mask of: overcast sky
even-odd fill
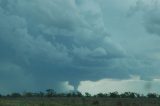
[[[44,90],[48,88],[52,88],[60,92],[71,91],[69,90],[77,89],[83,92],[90,92],[93,94],[100,92],[108,92],[116,90],[120,92],[127,91],[133,91],[142,93],[151,92],[157,92],[160,87],[160,6],[160,2],[157,0],[0,0],[0,89],[1,93],[32,91],[37,91]],[[94,90],[95,86],[98,89]]]

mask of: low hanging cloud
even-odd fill
[[[154,79],[153,81],[149,81],[143,80],[138,76],[131,76],[131,78],[127,79],[120,80],[108,79],[104,79],[97,81],[81,81],[79,86],[78,89],[80,91],[84,94],[86,93],[84,92],[88,92],[92,94],[93,95],[100,93],[106,93],[118,91],[119,93],[130,92],[134,92],[142,94],[142,93],[146,95],[147,94],[152,92],[156,93],[160,93],[159,90],[159,88],[160,84],[159,86],[160,79]]]

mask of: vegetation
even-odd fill
[[[143,94],[139,94],[134,92],[125,92],[120,94],[117,92],[103,93],[99,93],[95,95],[91,95],[91,94],[87,92],[83,95],[82,93],[77,91],[77,92],[61,93],[57,93],[55,90],[51,89],[47,89],[46,92],[37,92],[35,93],[31,92],[17,93],[17,92],[10,94],[4,95],[0,94],[0,98],[7,97],[13,98],[22,97],[48,97],[46,98],[55,97],[89,97],[94,98],[92,97],[107,98],[160,98],[160,95],[159,95],[155,93],[148,93],[145,97]]]
[[[160,95],[159,95],[155,93],[150,93],[145,96],[144,95],[132,92],[125,92],[121,94],[120,94],[117,92],[104,93],[100,93],[95,95],[91,95],[91,94],[87,92],[86,92],[83,96],[81,92],[76,92],[62,93],[58,93],[53,90],[54,89],[49,89],[44,92],[35,92],[37,93],[29,92],[19,93],[15,93],[4,95],[0,95],[0,106],[160,106]]]

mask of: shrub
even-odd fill
[[[13,93],[12,92],[11,97],[21,97],[21,94],[19,93]]]
[[[157,98],[159,96],[155,93],[148,93],[147,96],[149,98]]]

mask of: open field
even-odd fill
[[[0,106],[160,106],[160,99],[144,99],[140,98],[134,99],[129,99],[111,98],[80,98],[76,97],[78,98],[0,98]]]

